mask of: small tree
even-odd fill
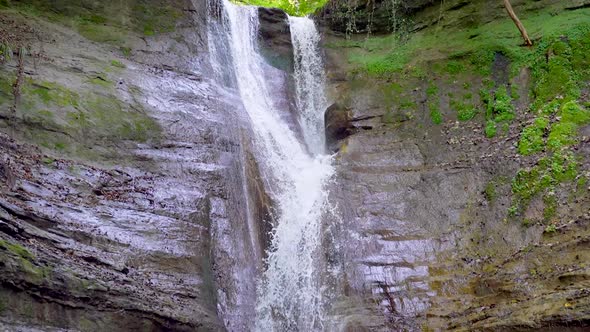
[[[504,4],[507,11],[509,15],[514,22],[521,33],[524,40],[526,46],[532,46],[533,44],[529,37],[528,36],[527,32],[524,26],[515,13],[509,0],[504,0]]]

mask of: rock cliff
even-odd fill
[[[588,120],[583,120],[569,143],[553,150],[550,139],[560,134],[541,129],[540,145],[534,153],[527,150],[531,124],[544,114],[556,129],[565,114],[563,100],[575,100],[576,105],[588,105],[588,77],[584,67],[569,64],[570,55],[555,53],[555,45],[564,42],[569,53],[583,53],[589,47],[586,1],[512,1],[535,39],[536,49],[521,48],[518,31],[509,20],[500,1],[410,1],[362,3],[333,1],[319,16],[324,28],[324,40],[332,99],[339,101],[327,110],[327,138],[338,152],[338,179],[332,192],[343,212],[343,223],[338,229],[334,243],[347,243],[331,261],[343,270],[334,312],[344,330],[480,330],[484,331],[581,330],[588,327],[588,248],[589,202],[588,173]],[[388,25],[394,17],[388,6],[397,2],[399,26]],[[570,95],[560,86],[571,79],[579,89]],[[567,71],[558,74],[557,61],[567,63]],[[552,111],[538,111],[552,100]],[[588,111],[576,108],[577,116],[586,117]],[[587,55],[573,60],[588,63]]]
[[[153,331],[238,330],[250,329],[256,278],[270,224],[254,225],[260,241],[252,241],[247,219],[250,214],[256,220],[270,220],[270,202],[262,186],[257,166],[249,149],[251,133],[235,91],[216,82],[210,65],[207,21],[216,17],[206,1],[171,0],[87,1],[0,1],[0,43],[3,47],[0,74],[0,325],[7,330]],[[270,42],[268,56],[291,68],[292,53],[288,30],[277,26],[286,16],[262,11],[263,41]],[[281,45],[282,49],[273,54],[274,45]],[[9,58],[6,46],[13,49]]]

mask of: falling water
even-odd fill
[[[258,285],[255,327],[258,331],[321,330],[323,320],[322,305],[322,295],[319,274],[322,217],[327,209],[327,191],[325,187],[334,172],[330,157],[322,154],[324,150],[323,127],[323,111],[325,107],[321,61],[317,52],[318,36],[312,21],[306,18],[292,19],[296,59],[297,100],[300,113],[300,122],[309,150],[280,116],[281,111],[274,106],[273,98],[277,93],[265,79],[263,74],[268,66],[257,50],[258,20],[257,8],[232,4],[227,0],[223,0],[225,36],[229,45],[237,88],[252,125],[256,157],[276,206],[276,221],[266,263],[266,268]]]
[[[320,154],[325,153],[324,116],[322,110],[326,109],[328,105],[324,91],[325,83],[325,78],[322,59],[319,50],[319,46],[320,36],[313,21],[305,17],[289,17],[290,27],[295,57],[295,76],[297,103],[299,114],[299,118],[302,128],[304,138],[308,147],[313,154]]]

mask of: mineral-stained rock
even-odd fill
[[[351,122],[351,112],[338,103],[334,103],[325,111],[325,127],[326,143],[329,151],[337,151],[342,143],[341,141],[354,133],[356,129]]]

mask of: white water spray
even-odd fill
[[[259,331],[310,331],[322,329],[323,317],[322,293],[319,278],[321,259],[321,234],[322,218],[327,209],[328,194],[326,186],[334,171],[329,156],[324,155],[323,112],[325,108],[324,86],[321,61],[317,51],[318,34],[311,20],[304,18],[291,19],[296,58],[297,101],[300,112],[300,124],[312,156],[280,116],[281,110],[275,108],[273,86],[266,81],[263,74],[267,65],[257,50],[258,20],[257,8],[232,4],[227,0],[223,0],[225,30],[239,93],[252,125],[257,160],[276,205],[276,223],[268,252],[267,267],[258,285],[255,328]]]
[[[289,21],[295,57],[295,78],[297,103],[299,114],[299,119],[302,129],[305,141],[310,151],[314,154],[321,154],[325,153],[324,117],[324,111],[328,106],[325,91],[325,77],[322,58],[321,59],[319,47],[320,36],[312,19],[304,17],[290,17]]]

